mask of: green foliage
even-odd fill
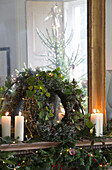
[[[82,105],[83,101],[83,94],[75,81],[71,82],[71,83],[63,78],[59,71],[59,68],[55,69],[56,70],[46,72],[37,70],[35,72],[30,69],[26,69],[22,72],[18,73],[18,76],[14,79],[7,80],[11,83],[6,90],[2,89],[3,91],[3,95],[6,94],[4,102],[4,106],[2,108],[2,113],[9,111],[14,117],[14,108],[16,108],[23,98],[23,112],[26,120],[25,125],[25,133],[28,137],[27,142],[46,141],[51,141],[60,142],[59,146],[55,148],[43,149],[38,150],[38,152],[34,152],[30,155],[26,155],[19,157],[15,157],[16,153],[0,152],[0,168],[3,169],[13,169],[13,168],[25,170],[40,169],[59,170],[65,168],[76,168],[80,170],[85,169],[85,170],[104,169],[108,169],[112,164],[112,156],[111,149],[106,149],[106,148],[94,150],[92,146],[96,140],[104,143],[106,138],[109,138],[109,136],[97,137],[95,135],[95,130],[94,126],[90,120],[90,114],[86,115],[83,114],[83,109]],[[58,95],[60,98],[65,110],[65,116],[60,123],[57,123],[55,119],[55,115],[52,108],[53,108],[55,95]],[[91,145],[89,149],[84,148],[80,148],[75,145],[80,140],[84,140],[87,139],[91,141]],[[6,139],[0,141],[0,144],[5,143],[13,143],[13,141]],[[107,133],[111,128],[111,124],[105,130]],[[91,128],[94,130],[90,133]]]
[[[3,102],[4,100],[5,88],[4,86],[0,86],[0,108],[2,108]]]

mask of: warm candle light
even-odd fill
[[[60,113],[58,113],[59,120],[60,122],[65,115],[65,109],[62,107],[60,107]]]
[[[18,141],[23,141],[24,139],[24,115],[23,117],[21,112],[19,112],[18,116],[15,116],[15,138],[16,140],[18,136],[19,137]]]
[[[6,111],[5,116],[8,116],[9,114],[9,112],[7,112]]]
[[[95,126],[96,132],[96,136],[102,136],[103,134],[103,114],[101,113],[100,112],[97,108],[97,110],[95,109],[93,109],[93,113],[91,115],[91,121]]]
[[[100,112],[97,108],[97,113],[101,113]]]
[[[6,112],[4,117],[3,115],[1,120],[2,122],[2,136],[3,138],[7,136],[9,136],[10,138],[11,134],[11,116],[7,116],[9,115],[9,112]]]
[[[23,113],[19,112],[19,116],[23,115],[21,114]]]
[[[93,109],[93,113],[96,113],[96,109]]]
[[[65,109],[62,107],[61,106],[60,111],[63,113],[65,113]]]

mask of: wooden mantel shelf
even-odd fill
[[[92,147],[93,149],[100,148],[111,148],[112,146],[112,139],[106,139],[104,143],[102,142],[95,142],[93,146]],[[87,140],[82,140],[84,141],[78,141],[80,142],[75,145],[77,147],[82,147],[89,148],[91,145],[91,141]]]
[[[43,149],[52,147],[56,147],[61,143],[57,142],[43,142],[29,143],[24,143],[20,142],[22,143],[12,144],[2,144],[0,147],[0,151],[19,151],[34,150]]]
[[[62,142],[44,142],[28,143],[24,143],[20,142],[22,143],[12,144],[4,144],[0,145],[0,151],[4,151],[19,152],[23,151],[23,153],[26,152],[24,153],[29,153],[29,151],[31,151],[30,153],[34,151],[39,149],[43,149],[52,147],[56,147]],[[100,148],[98,149],[103,148],[111,148],[112,146],[112,140],[108,139],[104,142],[106,143],[99,142],[95,142],[93,146],[92,147],[93,149]],[[82,140],[84,141],[79,141],[76,145],[76,147],[82,147],[89,148],[91,145],[91,141],[87,140]]]

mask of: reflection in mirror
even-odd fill
[[[85,109],[87,112],[87,4],[86,0],[80,0],[76,1],[61,1],[57,2],[47,1],[29,1],[26,3],[27,19],[27,33],[28,55],[28,66],[31,66],[32,68],[39,67],[43,68],[44,70],[48,69],[52,69],[60,67],[60,71],[64,76],[70,80],[74,80],[72,79],[75,78],[83,89],[86,100],[85,104]]]
[[[112,18],[111,20],[112,16],[112,1],[110,0],[106,0],[106,105],[107,119],[112,119]]]
[[[41,1],[37,0],[33,1],[21,0],[1,0],[0,3],[0,48],[9,47],[10,49],[10,71],[11,75],[16,76],[15,69],[20,71],[24,68],[24,62],[28,67],[32,67],[33,70],[38,67],[43,70],[54,69],[60,66],[60,72],[66,76],[64,77],[72,82],[73,78],[77,81],[84,92],[86,102],[84,104],[85,110],[87,113],[87,0],[59,1]],[[0,77],[3,77],[3,72],[0,72]],[[63,112],[60,105],[60,109],[59,113]],[[58,118],[61,119],[61,116]]]
[[[57,116],[55,116],[55,121],[58,123],[60,123],[63,118],[64,118],[65,114],[65,110],[63,104],[62,105],[61,100],[56,94],[55,97],[55,101],[52,108],[52,113]]]

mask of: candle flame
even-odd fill
[[[96,109],[93,109],[93,113],[96,113]]]
[[[23,115],[21,114],[23,113],[19,112],[19,116]]]
[[[9,112],[6,112],[5,115],[8,116],[9,114]]]
[[[93,108],[93,113],[96,113],[94,114],[99,113],[101,112],[97,109],[98,110],[94,109]]]
[[[97,108],[97,113],[101,113],[100,112]]]
[[[65,113],[65,109],[62,107],[61,106],[60,111],[63,113]]]

